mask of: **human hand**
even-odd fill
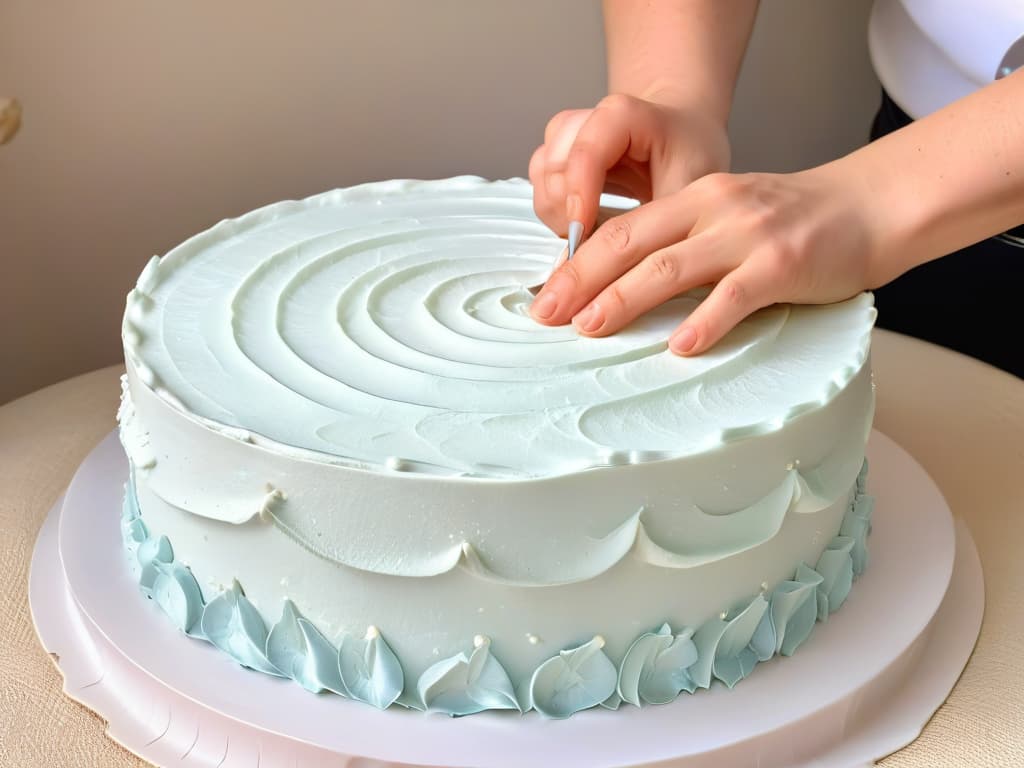
[[[872,209],[873,199],[870,189],[838,162],[794,174],[710,174],[679,191],[641,206],[606,222],[580,247],[573,260],[560,264],[529,309],[535,320],[550,326],[572,321],[581,335],[602,336],[616,332],[640,315],[683,292],[702,285],[716,284],[711,292],[671,335],[668,348],[680,355],[703,353],[752,311],[777,302],[826,303],[841,300],[891,280],[901,270],[880,264],[881,234],[876,223],[885,217]]]
[[[647,202],[678,191],[692,181],[710,172],[727,170],[729,162],[729,145],[724,125],[704,112],[660,103],[656,94],[649,100],[618,94],[603,99],[596,108],[569,110],[558,113],[546,125],[544,143],[533,154],[528,169],[534,192],[534,207],[538,217],[560,236],[567,235],[569,221],[582,221],[585,233],[592,232],[598,213],[600,194],[605,191]]]

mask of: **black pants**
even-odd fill
[[[936,343],[972,356],[1024,378],[1024,229],[1023,225],[1001,236],[988,239],[915,268],[875,292],[879,326]],[[881,106],[873,122],[871,133],[872,141],[913,121],[883,92]]]

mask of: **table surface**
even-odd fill
[[[872,356],[878,395],[875,426],[906,448],[936,480],[955,514],[967,521],[979,551],[986,581],[985,618],[976,650],[953,693],[914,743],[883,761],[885,768],[1024,765],[1024,611],[1024,561],[1017,547],[1024,547],[1024,381],[951,351],[886,331],[876,330]],[[28,608],[27,585],[30,558],[38,528],[85,455],[114,427],[121,368],[113,366],[67,380],[0,407],[0,610],[0,766],[142,766],[147,764],[106,738],[102,719],[62,695],[62,678],[37,641]]]

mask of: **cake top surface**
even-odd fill
[[[610,338],[580,337],[571,326],[551,328],[536,324],[526,312],[532,297],[525,287],[542,281],[565,244],[534,218],[530,184],[521,180],[490,182],[473,176],[441,180],[377,182],[280,203],[222,222],[149,263],[128,298],[123,328],[126,356],[137,377],[169,403],[217,430],[317,460],[377,470],[511,478],[556,476],[595,467],[684,456],[714,449],[726,442],[773,430],[834,398],[866,362],[875,312],[869,293],[829,306],[773,306],[753,314],[710,351],[695,358],[679,358],[667,350],[668,334],[699,303],[699,291],[677,297]]]

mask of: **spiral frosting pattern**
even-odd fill
[[[608,339],[580,338],[571,326],[548,328],[533,322],[526,310],[532,297],[525,287],[543,280],[564,244],[534,218],[528,183],[463,177],[431,182],[404,181],[369,184],[270,206],[219,224],[149,264],[129,298],[124,324],[125,349],[141,381],[166,399],[218,430],[324,461],[378,470],[512,478],[558,475],[597,466],[683,456],[712,448],[717,443],[776,429],[815,404],[827,403],[859,369],[865,360],[874,312],[868,295],[824,307],[773,306],[750,317],[710,353],[691,359],[676,358],[665,345],[672,328],[699,303],[700,292],[677,297]]]

